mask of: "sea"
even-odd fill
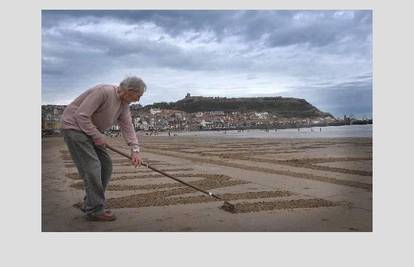
[[[365,125],[353,125],[333,126],[292,129],[269,129],[268,131],[261,129],[238,131],[240,130],[202,131],[176,132],[171,132],[171,137],[175,134],[179,136],[188,136],[211,137],[247,138],[348,138],[352,137],[354,138],[359,137],[372,138],[372,124]],[[163,132],[158,135],[168,136],[168,133]]]

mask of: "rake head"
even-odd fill
[[[225,203],[221,206],[221,210],[222,209],[226,211],[232,213],[236,213],[236,209],[235,205],[232,204],[226,201],[223,202]]]

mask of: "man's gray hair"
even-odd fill
[[[145,92],[146,88],[146,84],[143,81],[143,80],[135,76],[131,76],[126,78],[120,83],[120,86],[121,90],[130,90],[141,93],[141,94]]]

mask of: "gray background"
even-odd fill
[[[2,256],[0,261],[6,266],[69,266],[98,264],[102,266],[134,264],[144,266],[172,265],[189,266],[262,266],[266,265],[281,266],[378,266],[408,266],[413,264],[409,236],[413,237],[412,222],[412,194],[413,182],[410,168],[411,160],[412,137],[410,123],[410,97],[413,53],[412,22],[412,10],[406,1],[394,1],[384,6],[385,1],[304,1],[218,1],[204,1],[196,4],[185,1],[153,1],[149,4],[131,4],[136,1],[115,1],[107,5],[99,1],[31,1],[20,1],[9,3],[2,2],[1,31],[3,35],[1,49],[3,88],[1,111],[3,120],[1,135],[2,183],[0,196],[2,201],[1,232]],[[374,53],[373,85],[374,135],[374,233],[159,233],[41,233],[41,148],[40,144],[41,66],[41,9],[143,9],[373,9]]]

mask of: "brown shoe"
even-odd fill
[[[116,216],[109,212],[103,212],[99,214],[89,214],[87,215],[87,219],[91,221],[112,221],[116,220]]]

